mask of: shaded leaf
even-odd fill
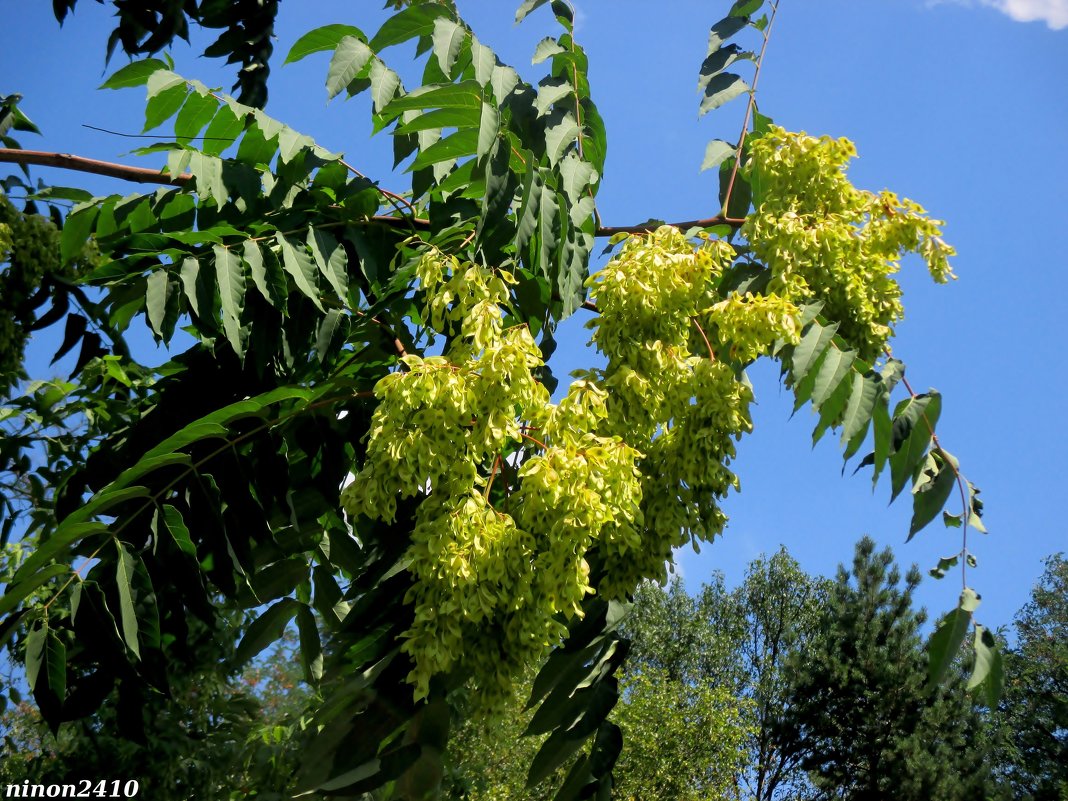
[[[282,636],[287,626],[303,605],[291,598],[283,598],[271,606],[252,622],[238,646],[235,658],[238,664],[244,664]]]
[[[304,605],[300,605],[297,612],[297,622],[300,644],[301,662],[306,682],[312,684],[317,684],[323,676],[323,649],[314,616],[309,608]]]
[[[244,307],[246,284],[242,260],[234,251],[222,245],[214,245],[215,266],[221,301],[224,331],[228,340],[239,358],[244,358],[247,330],[242,329],[241,318]]]
[[[124,641],[131,652],[137,659],[141,658],[138,630],[138,622],[133,597],[133,586],[135,566],[134,558],[121,541],[115,540],[118,555],[115,568],[115,578],[119,601],[121,628]]]
[[[749,85],[739,75],[732,73],[719,73],[710,79],[704,89],[703,96],[699,108],[699,115],[703,115],[708,112],[717,108],[749,90]]]
[[[189,531],[180,512],[174,506],[166,504],[161,507],[163,520],[167,529],[178,548],[185,554],[194,558],[197,556],[196,548],[190,537]]]
[[[303,246],[295,246],[283,233],[279,232],[275,237],[282,250],[284,268],[293,278],[298,289],[315,304],[320,311],[324,311],[319,295],[316,276],[317,272],[316,266]]]

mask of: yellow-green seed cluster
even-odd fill
[[[752,247],[754,256],[771,271],[769,290],[798,303],[821,300],[825,316],[840,323],[839,332],[869,360],[881,354],[903,312],[900,287],[893,277],[905,252],[919,253],[925,260],[933,279],[942,283],[952,276],[947,260],[955,251],[941,240],[941,221],[929,219],[921,206],[887,191],[876,193],[856,189],[848,179],[844,170],[857,151],[850,140],[806,136],[774,126],[764,135],[751,141],[747,174],[759,197],[759,207],[746,220],[741,231]]]
[[[763,292],[721,290],[736,252],[728,243],[703,237],[696,244],[670,225],[626,239],[615,258],[586,282],[599,314],[590,322],[593,342],[606,358],[605,368],[578,372],[566,395],[555,405],[535,376],[544,359],[526,326],[504,327],[515,277],[429,249],[415,268],[424,301],[423,320],[449,341],[442,356],[403,358],[404,368],[379,381],[365,459],[341,498],[348,514],[393,520],[398,497],[420,498],[407,557],[413,582],[406,599],[415,613],[402,647],[415,664],[409,677],[419,698],[427,695],[432,677],[462,667],[490,705],[509,693],[512,676],[560,641],[588,593],[625,599],[642,579],[663,580],[674,548],[715,538],[727,521],[719,503],[739,481],[730,468],[739,438],[750,430],[753,393],[742,369],[752,361],[801,340],[801,305],[819,299],[844,336],[869,357],[881,352],[901,312],[900,291],[892,276],[904,251],[923,255],[937,281],[951,276],[938,224],[911,201],[855,189],[843,172],[855,149],[847,140],[817,139],[776,128],[752,143],[748,175],[762,203],[741,229],[755,257],[769,272]],[[592,556],[604,568],[591,576]]]

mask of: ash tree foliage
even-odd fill
[[[0,161],[92,170],[158,187],[101,197],[12,175],[3,186],[30,199],[0,225],[6,303],[18,309],[0,364],[17,364],[25,330],[63,325],[62,347],[78,360],[70,378],[17,384],[1,410],[4,527],[35,547],[18,565],[0,601],[0,637],[23,661],[35,702],[52,728],[106,709],[135,740],[153,727],[125,698],[170,694],[202,661],[192,632],[235,644],[234,662],[246,663],[295,626],[305,680],[319,693],[293,791],[312,795],[386,793],[401,799],[432,795],[441,780],[455,692],[470,692],[479,715],[501,708],[522,670],[545,658],[528,700],[546,737],[529,770],[531,784],[563,770],[558,798],[608,797],[622,734],[610,717],[629,643],[616,629],[639,582],[664,579],[674,548],[713,540],[727,524],[720,502],[739,483],[731,468],[755,393],[743,371],[757,359],[776,359],[797,402],[819,413],[814,438],[839,431],[844,457],[888,479],[892,498],[910,488],[913,535],[939,515],[955,487],[963,506],[942,516],[949,527],[981,528],[978,494],[935,435],[941,396],[913,391],[887,345],[903,310],[895,275],[905,254],[918,254],[939,283],[951,276],[940,226],[913,201],[853,187],[846,174],[852,143],[786,131],[756,109],[754,86],[777,3],[737,0],[713,26],[699,77],[702,114],[746,96],[739,142],[710,144],[704,165],[720,172],[719,214],[678,224],[607,225],[596,211],[608,140],[569,5],[526,0],[515,16],[551,13],[560,32],[538,43],[526,78],[499,59],[449,2],[399,2],[378,32],[338,23],[302,35],[285,60],[322,59],[328,96],[360,97],[411,181],[394,192],[344,159],[342,141],[318,142],[262,109],[274,3],[121,3],[109,49],[151,55],[184,34],[189,23],[225,30],[208,52],[241,64],[238,99],[178,73],[170,57],[136,59],[111,74],[103,88],[145,93],[145,129],[159,138],[138,152],[166,162],[162,171],[6,147]],[[550,366],[557,324],[572,313],[586,315],[602,362],[560,388]],[[963,548],[935,569],[962,565],[963,597],[931,641],[931,676],[941,678],[967,635],[978,597],[965,580],[974,557]],[[1001,668],[990,633],[978,628],[971,684],[995,695]],[[145,330],[169,352],[169,362],[152,368],[133,358],[124,337]],[[395,69],[398,45],[414,42],[420,80],[406,87]],[[4,134],[33,126],[11,95],[4,102]],[[591,261],[600,238],[614,254],[600,270]],[[44,206],[70,208],[47,219],[34,214]],[[61,20],[75,2],[54,4]]]

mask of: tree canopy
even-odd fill
[[[13,310],[0,342],[6,394],[0,455],[4,544],[23,543],[0,601],[0,634],[22,658],[35,702],[52,728],[106,709],[130,740],[149,736],[140,700],[174,694],[187,678],[215,664],[238,670],[295,626],[304,678],[318,693],[294,790],[311,794],[382,792],[419,799],[440,787],[455,693],[470,692],[477,713],[501,707],[521,672],[546,659],[530,690],[536,731],[548,735],[530,767],[532,783],[570,764],[557,798],[608,797],[621,734],[611,717],[629,641],[616,629],[642,580],[664,580],[674,549],[715,539],[727,524],[721,500],[739,484],[731,468],[755,396],[744,369],[758,359],[776,360],[797,401],[819,413],[814,438],[838,431],[844,456],[912,498],[911,537],[940,516],[950,528],[982,528],[979,494],[936,435],[941,395],[914,391],[887,345],[904,312],[895,275],[904,254],[919,254],[938,283],[952,276],[940,224],[912,200],[856,188],[847,177],[852,142],[785,131],[756,107],[756,86],[778,3],[737,0],[713,26],[699,77],[701,114],[745,97],[739,140],[710,142],[704,166],[721,175],[720,208],[692,221],[610,225],[596,209],[608,141],[569,4],[526,0],[515,16],[550,12],[560,28],[534,51],[535,82],[502,62],[447,2],[400,3],[376,33],[337,23],[304,34],[285,59],[324,58],[328,95],[366,98],[376,130],[388,133],[412,183],[391,191],[346,158],[263,110],[273,3],[116,3],[120,22],[108,48],[154,54],[193,24],[226,30],[208,52],[241,63],[238,99],[178,73],[170,57],[134,59],[111,74],[103,88],[146,90],[145,129],[159,139],[136,152],[166,158],[162,171],[19,148],[9,134],[34,130],[13,95],[4,100],[2,162],[59,166],[159,186],[153,191],[98,197],[76,187],[42,186],[11,174],[3,184],[31,196],[21,211],[5,198],[0,219],[3,308]],[[930,642],[931,680],[944,676],[968,633],[978,596],[965,579],[972,558],[965,545],[936,569],[962,566],[963,595]],[[585,314],[601,357],[565,388],[551,370],[556,326],[572,314]],[[71,377],[26,383],[20,356],[28,332],[62,323],[61,354],[78,353]],[[1001,665],[990,632],[976,628],[973,685],[996,697]],[[164,365],[135,360],[125,339],[141,326],[168,351]],[[414,41],[419,83],[405,87],[390,48]],[[612,258],[600,269],[592,262],[598,239],[606,240]],[[942,512],[954,492],[961,508]]]

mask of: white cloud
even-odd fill
[[[1068,27],[1068,0],[978,0],[979,4],[997,9],[1014,20],[1022,22],[1042,21],[1046,23],[1051,30],[1058,30]],[[960,5],[976,5],[972,0],[929,0],[929,5],[936,5],[946,2],[953,2]]]
[[[1044,21],[1053,31],[1068,27],[1068,0],[983,0],[984,4],[992,6],[1018,21]]]

